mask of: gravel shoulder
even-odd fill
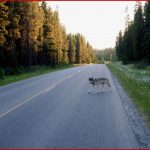
[[[135,136],[137,140],[138,141],[141,148],[150,148],[150,131],[147,126],[145,122],[144,118],[137,110],[130,97],[129,96],[124,90],[121,85],[118,81],[116,77],[110,72],[113,80],[114,84],[115,85],[118,92],[121,100],[123,104],[125,111],[127,115],[132,128],[134,133],[135,133]]]

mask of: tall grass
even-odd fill
[[[137,108],[145,117],[149,127],[150,127],[150,73],[149,69],[137,69],[132,66],[126,66],[119,63],[109,63],[108,66],[112,72],[118,79],[124,88],[128,93],[132,99]]]
[[[36,76],[43,74],[48,73],[55,71],[56,71],[69,68],[71,67],[78,66],[76,65],[70,65],[72,64],[69,65],[55,66],[55,68],[50,67],[46,66],[38,66],[37,68],[37,66],[29,70],[30,69],[23,69],[25,70],[21,73],[12,75],[7,75],[3,76],[0,80],[0,86],[15,82],[21,80]]]

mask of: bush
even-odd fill
[[[3,78],[5,74],[4,75],[4,71],[1,67],[0,69],[0,79],[2,79]]]
[[[140,62],[136,64],[135,63],[135,68],[140,69],[145,69],[147,65],[148,64],[144,61],[142,61]]]
[[[106,61],[102,60],[98,63],[103,64],[105,64],[105,62]]]
[[[12,68],[7,67],[5,70],[5,75],[10,75],[14,74],[14,72]]]
[[[21,74],[25,72],[25,70],[23,66],[20,66],[14,69],[15,74]]]

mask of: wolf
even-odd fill
[[[103,89],[105,84],[106,85],[110,88],[111,88],[111,86],[108,79],[106,78],[96,78],[90,77],[89,80],[90,84],[92,84],[94,88],[95,85],[98,86],[99,89],[99,84],[100,86],[101,84]],[[89,91],[88,93],[90,93]]]

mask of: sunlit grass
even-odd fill
[[[108,66],[112,72],[118,79],[122,85],[124,89],[125,89],[132,99],[137,108],[141,114],[143,114],[146,119],[147,122],[149,127],[150,127],[150,74],[149,67],[148,67],[145,69],[136,69],[132,66],[126,66],[116,63],[109,63]]]
[[[77,65],[65,65],[63,66],[58,66],[54,68],[44,66],[40,67],[39,67],[36,69],[29,71],[27,71],[23,73],[14,75],[4,76],[3,79],[0,79],[0,86],[4,85],[18,81],[32,77],[47,73],[48,73],[60,70],[65,69],[72,67],[79,66]]]

